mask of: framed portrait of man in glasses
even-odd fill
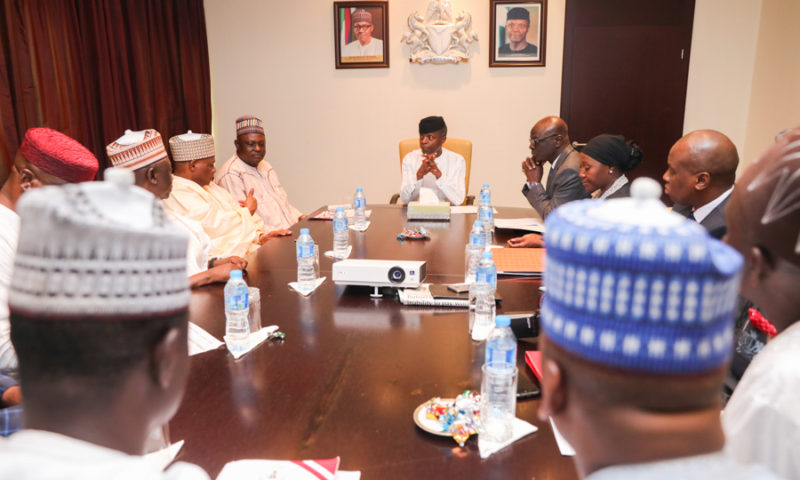
[[[388,1],[352,1],[350,2],[334,2],[335,46],[336,68],[389,68],[388,27]]]
[[[489,67],[545,66],[546,17],[546,0],[542,0],[523,2],[508,0],[490,0],[490,50]]]

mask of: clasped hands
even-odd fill
[[[542,162],[537,161],[531,157],[527,157],[522,163],[522,172],[526,174],[527,183],[537,182],[535,183],[540,183],[543,175],[543,167]]]
[[[421,179],[428,173],[432,173],[438,180],[442,174],[435,160],[437,156],[434,154],[423,154],[423,160],[416,174],[417,181]]]

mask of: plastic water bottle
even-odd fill
[[[354,197],[353,201],[354,213],[354,223],[355,227],[360,228],[364,228],[366,225],[366,200],[363,191],[362,187],[357,187]]]
[[[348,221],[343,207],[337,207],[333,221],[333,254],[335,258],[344,258],[347,254],[349,243]]]
[[[481,259],[476,270],[475,282],[470,285],[469,294],[469,304],[471,310],[475,310],[478,303],[477,295],[482,291],[479,287],[479,284],[484,283],[489,286],[489,292],[493,296],[496,290],[497,275],[496,271],[496,267],[493,261],[491,251],[484,251],[481,255]]]
[[[485,354],[485,363],[508,363],[516,366],[517,340],[510,327],[510,317],[506,315],[498,315],[495,319],[495,326],[490,333],[486,341]]]
[[[305,292],[310,291],[314,287],[317,276],[316,267],[315,246],[314,241],[309,233],[309,229],[302,228],[296,243],[297,267],[297,281],[300,290]]]
[[[494,212],[491,203],[491,192],[488,184],[483,184],[479,194],[479,206],[478,219],[482,222],[486,238],[486,243],[487,247],[493,243],[494,223]]]
[[[494,442],[501,443],[510,440],[513,434],[513,425],[516,412],[516,402],[517,380],[518,371],[515,365],[503,362],[485,363],[482,367],[481,400],[481,427],[479,432],[482,437]]]
[[[237,353],[246,349],[247,345],[247,340],[250,333],[248,314],[249,310],[249,298],[248,287],[243,279],[241,270],[231,270],[229,279],[224,288],[224,297],[226,321],[226,336],[227,343],[231,351]]]
[[[473,225],[472,229],[469,234],[468,242],[465,248],[465,283],[474,283],[477,269],[482,253],[485,249],[485,234],[483,230],[482,223],[477,219]]]

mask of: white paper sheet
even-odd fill
[[[559,432],[551,417],[550,422],[558,447],[560,451],[563,456],[574,456],[576,452],[573,448],[567,441]]]
[[[315,290],[325,281],[326,277],[321,277],[317,279],[315,284],[311,290],[307,291],[302,291],[300,290],[298,282],[289,282],[290,289],[291,288],[299,293],[304,296],[308,296]]]
[[[483,459],[487,458],[498,451],[524,437],[537,431],[537,427],[525,421],[515,417],[512,428],[513,430],[511,439],[502,443],[493,442],[485,439],[479,434],[478,437],[478,442],[480,457]]]
[[[227,336],[224,337],[228,349],[232,356],[236,359],[240,358],[244,355],[249,352],[262,343],[273,333],[278,330],[279,326],[275,325],[261,328],[258,332],[252,333],[248,336],[246,348],[236,353],[230,350],[230,345],[227,344],[228,340]]]
[[[545,227],[540,220],[533,218],[511,218],[507,219],[499,218],[495,218],[495,228],[502,229],[512,229],[543,233],[545,232]]]
[[[199,326],[189,321],[188,337],[189,351],[189,355],[195,355],[219,348],[223,343]]]
[[[291,461],[271,460],[238,460],[226,464],[215,480],[317,480],[321,478],[332,478],[336,480],[360,480],[360,471],[337,471],[335,476],[328,477],[327,470],[317,475]]]

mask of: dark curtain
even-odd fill
[[[0,184],[4,179],[25,131],[31,127],[46,126],[63,132],[87,146],[100,160],[101,170],[109,165],[104,146],[122,135],[125,129],[156,128],[166,140],[185,131],[210,132],[211,122],[210,77],[203,0],[1,0],[3,5],[0,20],[0,155]]]

